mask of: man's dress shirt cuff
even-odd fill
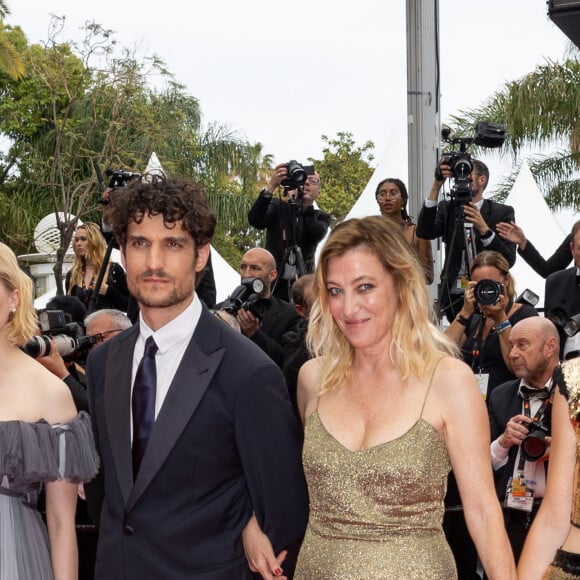
[[[492,463],[493,470],[496,471],[506,465],[508,460],[509,450],[500,445],[499,438],[492,442],[490,448]]]

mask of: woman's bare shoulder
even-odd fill
[[[323,362],[322,357],[318,357],[310,360],[303,364],[299,373],[297,390],[298,404],[301,415],[304,419],[309,415],[312,410],[314,402],[317,400],[322,372]]]
[[[478,384],[470,367],[462,361],[456,358],[449,356],[444,356],[437,364],[433,372],[432,387],[436,390],[444,389],[447,392],[462,388],[467,383],[473,385]]]
[[[66,384],[36,361],[30,361],[34,364],[25,364],[25,371],[21,374],[22,390],[30,394],[31,401],[39,410],[40,416],[50,423],[63,423],[72,420],[77,413],[70,390]]]

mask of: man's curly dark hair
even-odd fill
[[[181,221],[184,230],[190,233],[197,247],[210,242],[215,231],[216,219],[200,185],[188,180],[155,175],[146,175],[141,179],[133,179],[126,188],[118,188],[111,196],[111,223],[115,237],[121,248],[126,246],[128,224],[132,221],[139,223],[147,216],[163,215],[164,226],[170,228],[175,227],[176,222]]]

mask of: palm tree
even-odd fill
[[[492,121],[504,123],[508,137],[499,155],[511,155],[516,163],[516,169],[500,183],[497,196],[501,199],[506,197],[516,177],[526,148],[534,147],[551,152],[530,156],[528,160],[532,173],[546,193],[546,202],[553,209],[580,205],[580,180],[577,173],[580,168],[580,77],[580,62],[577,50],[561,63],[549,61],[517,81],[508,82],[479,107],[461,112],[451,118],[459,134],[471,134],[477,121]]]
[[[4,0],[0,0],[0,69],[16,81],[23,76],[25,71],[24,64],[18,52],[9,40],[5,34],[3,20],[10,12]]]

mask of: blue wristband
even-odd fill
[[[507,329],[511,327],[511,323],[508,319],[494,326],[493,330],[494,330],[495,334],[499,334]]]

